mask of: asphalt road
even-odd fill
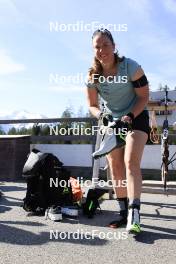
[[[98,212],[94,219],[87,219],[80,214],[79,219],[68,219],[64,218],[61,222],[53,222],[50,220],[45,220],[44,217],[28,216],[26,212],[20,207],[25,194],[26,187],[24,183],[17,183],[5,182],[0,187],[4,194],[0,200],[0,264],[21,264],[31,263],[36,264],[40,263],[49,264],[54,264],[58,263],[65,264],[69,264],[73,263],[80,264],[94,263],[109,264],[121,263],[128,264],[156,264],[172,264],[176,263],[176,196],[170,196],[151,194],[142,194],[141,220],[143,232],[136,237],[127,234],[124,228],[114,230],[107,227],[107,224],[116,217],[117,207],[115,200],[105,200],[102,204],[102,213]]]

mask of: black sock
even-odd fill
[[[138,198],[134,198],[136,199],[130,199],[129,202],[129,208],[138,208],[136,209],[140,210],[140,199]]]
[[[112,221],[109,225],[109,227],[117,228],[122,226],[126,224],[127,223],[128,207],[128,200],[125,196],[125,198],[118,198],[116,199],[117,201],[118,202],[120,215],[118,215],[116,220]]]

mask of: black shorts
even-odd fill
[[[148,137],[150,132],[149,119],[149,114],[147,110],[145,110],[142,112],[134,119],[132,127],[133,130],[139,130],[144,132],[147,133]]]

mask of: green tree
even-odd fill
[[[32,135],[38,136],[39,134],[40,136],[41,130],[41,126],[37,124],[34,124],[32,128]]]
[[[9,135],[17,135],[18,134],[18,130],[14,127],[13,127],[9,129],[8,134]]]
[[[70,105],[70,107],[67,107],[64,111],[61,116],[61,118],[69,118],[74,117],[74,114],[73,109]]]
[[[21,127],[18,131],[17,133],[21,135],[27,135],[28,133],[28,129],[25,127]]]
[[[41,135],[46,136],[48,136],[50,133],[50,129],[49,125],[46,124],[42,126],[41,129]]]

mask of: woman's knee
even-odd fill
[[[126,158],[125,161],[125,167],[127,171],[133,172],[136,171],[134,172],[139,171],[140,171],[140,163],[137,159],[131,158]]]

